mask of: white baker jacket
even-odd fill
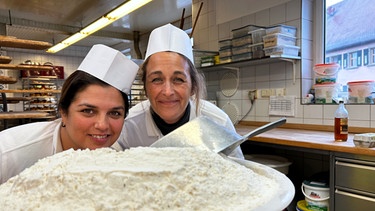
[[[132,147],[145,146],[149,146],[155,142],[163,136],[161,132],[156,125],[153,120],[150,110],[150,102],[147,100],[136,105],[130,109],[129,114],[125,120],[122,132],[116,144],[111,146],[117,150],[124,150]],[[235,131],[234,125],[232,123],[228,115],[223,111],[215,105],[205,100],[201,100],[199,105],[198,114],[196,112],[196,107],[194,102],[190,100],[190,121],[198,116],[205,116],[209,117],[217,123],[231,130]],[[231,156],[239,158],[244,159],[244,156],[239,146],[237,149],[233,151],[230,155]]]
[[[60,139],[60,133],[61,119],[48,122],[40,122],[25,124],[7,129],[0,132],[0,184],[4,183],[10,178],[20,173],[20,172],[36,163],[39,159],[56,154],[57,153],[63,151]]]

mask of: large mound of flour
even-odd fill
[[[111,149],[83,150],[74,151],[69,150],[41,160],[17,176],[12,178],[0,186],[0,208],[7,210],[161,210],[251,210],[269,200],[278,184],[270,178],[255,172],[230,160],[224,158],[217,154],[192,148],[159,148],[139,147],[121,152],[117,152]]]

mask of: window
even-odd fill
[[[370,65],[368,66],[375,65],[375,48],[368,48],[370,49],[365,49],[364,52],[364,65]]]
[[[325,26],[323,29],[324,38],[323,45],[324,45],[323,58],[326,63],[334,62],[340,64],[340,70],[337,77],[338,82],[344,85],[351,81],[368,80],[375,80],[375,9],[375,5],[373,0],[322,0],[325,6],[322,6],[325,12],[323,21]]]

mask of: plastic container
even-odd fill
[[[262,164],[270,167],[275,169],[284,174],[288,174],[289,168],[289,167],[292,163],[287,159],[283,157],[274,155],[256,154],[253,154],[249,155],[244,155],[246,160],[248,160]]]
[[[296,37],[297,28],[293,26],[284,25],[280,24],[280,25],[271,26],[267,28],[266,29],[266,34],[280,33],[295,37]]]
[[[250,34],[246,34],[246,35],[236,38],[233,38],[232,41],[232,46],[235,47],[242,46],[246,44],[252,44],[252,36]]]
[[[254,59],[263,58],[265,55],[263,49],[264,47],[263,42],[259,42],[261,43],[258,43],[251,45],[253,56]]]
[[[260,28],[264,28],[263,27],[255,25],[246,25],[246,26],[238,28],[232,30],[232,38],[242,37],[242,36],[246,35],[251,31],[253,31]]]
[[[220,57],[219,59],[221,64],[226,63],[232,62],[232,57],[230,56],[226,56],[228,57]]]
[[[264,46],[265,48],[280,45],[288,45],[295,46],[296,44],[296,37],[291,36],[279,33],[273,33],[275,34],[270,34],[263,37]]]
[[[248,33],[251,34],[252,38],[252,42],[255,43],[259,43],[263,42],[263,36],[266,35],[266,30],[263,28],[259,28],[261,29],[254,30]]]
[[[232,56],[232,61],[239,61],[244,60],[251,59],[253,58],[253,54],[252,52],[248,52],[246,53],[239,54],[233,55]]]
[[[315,103],[318,104],[330,104],[334,102],[333,99],[337,98],[340,90],[340,84],[333,83],[335,84],[316,84],[312,87],[315,89]]]
[[[246,53],[252,52],[252,50],[251,45],[247,44],[244,45],[236,47],[232,47],[232,55],[236,55]]]
[[[219,56],[222,57],[227,57],[232,55],[232,48],[227,48],[223,49],[220,49],[219,52]]]
[[[300,47],[299,46],[285,45],[277,45],[277,46],[265,48],[264,49],[265,56],[277,55],[294,56],[298,56],[299,51]]]
[[[201,67],[201,61],[202,57],[212,56],[213,57],[220,54],[218,53],[220,52],[214,51],[207,51],[197,50],[193,50],[194,62],[194,63],[196,67]]]
[[[355,146],[360,147],[367,148],[371,148],[375,147],[375,133],[364,133],[362,134],[355,134],[353,140]]]
[[[328,211],[329,209],[329,186],[325,183],[306,180],[304,180],[301,187],[302,193],[304,194],[306,203],[306,208],[312,210],[324,211]]]
[[[314,65],[314,72],[318,74],[325,75],[332,75],[336,73],[337,73],[338,69],[339,69],[340,65],[336,63],[328,63],[326,64],[318,64]]]
[[[372,96],[372,92],[375,92],[375,81],[369,80],[365,81],[356,81],[348,82],[349,98],[349,102],[352,103],[361,103],[372,104],[373,102]]]
[[[336,83],[338,73],[340,65],[335,63],[330,63],[328,64],[316,64],[313,69],[314,70],[315,84],[321,84],[332,83]]]
[[[220,40],[219,43],[219,49],[221,49],[230,48],[232,45],[232,39],[227,39],[223,40]]]
[[[347,141],[348,135],[348,112],[345,107],[343,101],[341,101],[339,102],[339,106],[337,109],[334,114],[334,137],[335,141]]]
[[[297,202],[296,211],[313,211],[307,208],[307,204],[306,200],[301,200]]]
[[[316,64],[313,69],[315,74],[314,73],[315,80],[315,84],[319,84],[336,83],[337,76],[339,69],[340,65],[335,63],[331,63],[329,64]]]
[[[215,63],[215,57],[213,56],[208,56],[206,57],[202,57],[201,60],[201,67],[205,67],[214,65]]]

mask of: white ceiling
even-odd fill
[[[77,31],[124,2],[124,0],[26,0],[0,0],[0,24],[0,34],[4,34],[10,36],[14,36],[20,39],[26,39],[56,43],[64,39],[69,35]],[[90,37],[76,43],[77,46],[90,46],[94,44],[100,43],[112,46],[122,42],[128,42],[133,39],[133,31],[139,31],[140,34],[148,33],[153,29],[164,24],[169,23],[180,22],[184,8],[185,8],[184,17],[191,18],[192,10],[192,0],[153,0],[153,1],[110,25]]]

